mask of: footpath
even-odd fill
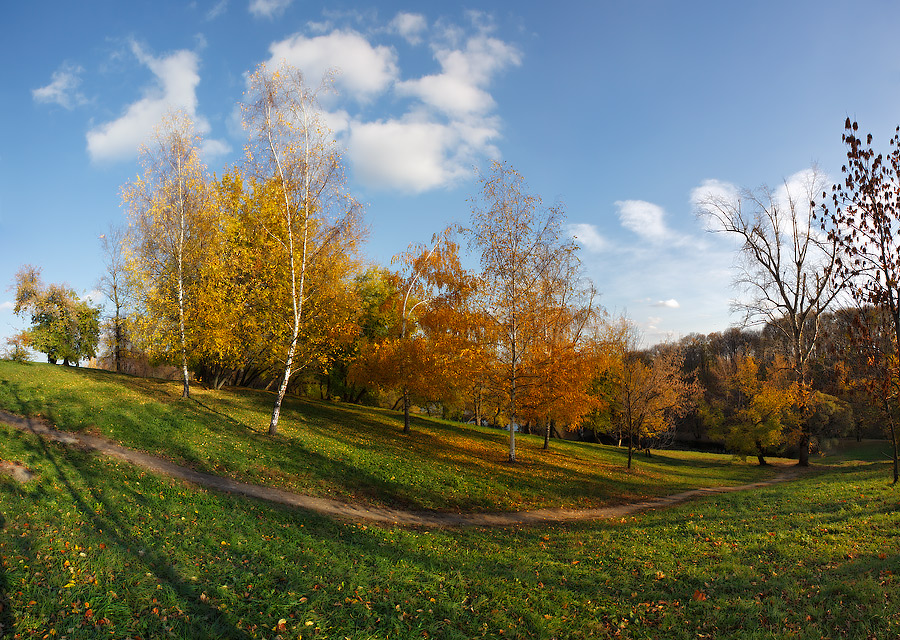
[[[23,417],[0,409],[0,422],[48,440],[122,460],[161,475],[221,491],[307,510],[349,521],[427,527],[500,527],[622,518],[637,513],[666,507],[698,497],[760,488],[789,480],[797,476],[800,470],[794,467],[770,479],[745,485],[701,488],[637,502],[604,507],[574,510],[553,508],[514,512],[480,513],[452,513],[429,511],[414,511],[349,504],[335,500],[299,494],[274,488],[241,482],[215,475],[198,472],[158,457],[127,448],[101,437],[58,430],[44,419]],[[15,463],[1,462],[0,471],[11,475],[21,482],[27,482],[33,475],[29,470]]]

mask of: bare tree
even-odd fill
[[[732,234],[741,241],[739,269],[735,282],[745,295],[733,303],[734,308],[742,312],[744,324],[768,324],[776,329],[788,345],[789,362],[800,389],[801,408],[809,393],[808,364],[819,338],[819,317],[840,292],[842,284],[838,268],[836,242],[820,231],[815,215],[817,199],[825,186],[824,177],[815,168],[797,180],[784,182],[783,188],[775,192],[766,187],[754,191],[744,190],[735,195],[709,194],[698,203],[699,214],[709,220],[712,230]],[[799,465],[808,467],[810,434],[808,425],[803,424],[799,444]]]

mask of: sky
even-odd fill
[[[45,282],[63,282],[100,303],[96,284],[103,269],[99,237],[124,219],[120,189],[139,173],[138,148],[169,108],[183,109],[203,136],[203,161],[216,174],[242,162],[245,140],[238,106],[252,70],[288,60],[313,84],[329,69],[336,69],[335,91],[323,101],[328,123],[344,151],[351,193],[365,205],[366,260],[388,266],[391,257],[453,223],[467,225],[479,186],[477,175],[494,159],[510,163],[547,206],[561,204],[585,270],[600,293],[599,301],[611,314],[625,314],[642,329],[647,344],[726,329],[741,321],[731,310],[737,244],[723,233],[711,233],[695,209],[703,192],[793,184],[814,166],[833,180],[840,179],[843,122],[849,115],[884,149],[900,119],[900,3],[785,0],[749,2],[599,1],[430,3],[279,0],[142,1],[92,0],[77,2],[4,2],[0,32],[0,344],[28,323],[13,314],[13,277],[22,264],[40,266]]]

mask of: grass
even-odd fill
[[[626,453],[620,449],[573,442],[553,441],[550,451],[541,451],[542,439],[532,436],[517,437],[519,464],[507,464],[507,434],[498,430],[421,418],[413,419],[413,434],[402,434],[399,414],[385,410],[289,399],[283,409],[278,437],[265,435],[273,395],[254,391],[216,391],[194,386],[191,400],[180,399],[180,383],[136,378],[102,371],[0,361],[0,408],[26,415],[41,415],[60,428],[103,435],[132,448],[158,455],[196,470],[313,495],[375,505],[453,511],[486,511],[557,507],[588,507],[627,501],[704,486],[741,484],[771,477],[777,470],[738,462],[721,455],[681,452],[656,453],[652,459],[637,457],[634,471],[625,471]]]
[[[64,638],[424,638],[815,638],[892,638],[900,636],[900,517],[897,494],[877,447],[819,461],[817,471],[788,483],[744,493],[724,494],[619,521],[505,529],[415,530],[343,523],[312,514],[208,492],[143,473],[133,467],[42,441],[30,435],[0,426],[0,458],[21,460],[39,474],[25,486],[0,476],[0,557],[0,623],[11,637]]]
[[[0,459],[21,461],[36,472],[36,478],[23,486],[0,474],[0,636],[49,639],[116,638],[282,638],[596,638],[883,639],[900,637],[900,501],[890,479],[884,444],[844,449],[815,461],[815,470],[790,482],[746,492],[715,495],[667,509],[614,521],[501,529],[418,530],[346,523],[309,513],[207,491],[149,474],[129,465],[50,443],[0,424]],[[404,440],[395,414],[314,404],[292,404],[285,436],[266,450],[267,438],[254,433],[266,395],[197,393],[206,407],[172,398],[178,387],[98,373],[37,367],[15,368],[0,362],[0,406],[28,413],[42,413],[69,428],[95,431],[215,469],[219,452],[239,463],[244,449],[259,444],[266,467],[317,447],[323,476],[318,489],[345,496],[358,489],[338,471],[356,468],[368,478],[413,466],[427,478],[459,482],[458,495],[480,496],[474,503],[497,508],[485,495],[493,486],[539,504],[543,500],[514,474],[493,482],[494,470],[519,473],[502,462],[502,435],[418,420],[416,438]],[[548,486],[549,504],[624,499],[628,494],[671,493],[692,482],[733,482],[756,469],[703,456],[662,455],[640,461],[640,472],[625,473],[621,453],[602,447],[562,443],[548,462],[526,437],[522,464],[538,485],[581,465],[584,474],[560,488]],[[386,482],[368,498],[386,502],[399,495],[416,505],[416,481]],[[302,482],[320,471],[283,473],[278,482]],[[420,501],[460,507],[459,496],[442,502],[429,496]],[[575,491],[600,484],[588,498]],[[166,449],[166,434],[180,449]],[[356,450],[354,439],[369,445]]]

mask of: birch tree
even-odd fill
[[[482,191],[480,197],[473,200],[473,209],[469,233],[472,246],[480,252],[483,308],[486,315],[496,327],[498,359],[502,368],[497,390],[503,394],[509,417],[509,462],[516,462],[515,433],[517,426],[517,395],[526,379],[522,356],[535,337],[533,327],[529,325],[529,311],[536,302],[538,283],[560,253],[574,251],[574,241],[560,242],[560,236],[563,213],[559,207],[545,208],[539,196],[528,193],[524,178],[506,163],[493,162],[489,173],[481,178]]]
[[[548,449],[551,432],[557,424],[576,424],[594,408],[590,391],[592,360],[586,347],[591,322],[597,318],[594,303],[596,291],[592,283],[582,276],[580,262],[574,251],[559,251],[554,258],[547,261],[547,268],[538,280],[536,305],[530,310],[529,326],[534,328],[534,337],[524,355],[524,366],[532,383],[524,388],[522,416],[542,426],[544,439],[543,449]]]
[[[261,64],[251,78],[248,100],[243,106],[244,125],[250,134],[247,156],[258,183],[274,189],[277,211],[259,222],[279,249],[270,259],[280,262],[286,275],[290,309],[289,328],[283,348],[283,369],[269,425],[269,435],[276,435],[283,400],[295,368],[295,360],[304,319],[308,312],[308,278],[318,260],[325,261],[329,250],[346,239],[348,232],[355,229],[359,218],[359,206],[344,190],[342,157],[339,150],[322,118],[317,95],[328,85],[326,81],[315,90],[306,85],[300,71],[285,64],[272,71]]]
[[[188,290],[203,261],[204,245],[212,230],[213,221],[211,195],[207,173],[199,158],[200,139],[195,133],[192,122],[183,111],[167,113],[158,127],[152,140],[141,148],[140,159],[144,174],[124,187],[123,196],[129,215],[127,266],[135,291],[139,293],[141,335],[150,353],[178,363],[181,369],[183,382],[182,397],[190,397],[189,351],[193,336],[189,336],[191,295]]]

